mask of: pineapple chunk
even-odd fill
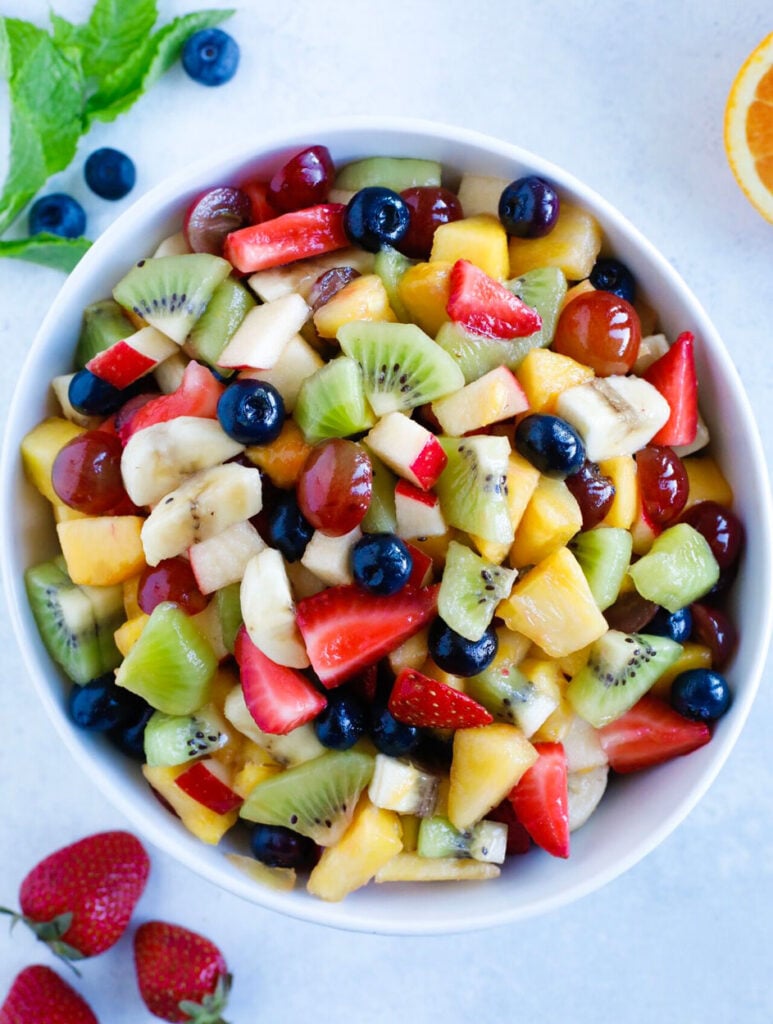
[[[88,518],[87,514],[80,512],[69,506],[61,503],[53,504],[53,509],[54,519],[56,523],[65,522],[77,519]]]
[[[422,857],[413,852],[402,852],[386,863],[375,875],[375,883],[400,882],[468,881],[488,880],[499,876],[500,870],[499,865],[463,858],[430,858]]]
[[[686,509],[702,501],[711,500],[728,507],[732,507],[733,499],[733,490],[713,458],[709,456],[689,456],[682,460],[688,477],[689,485]]]
[[[428,637],[429,627],[426,627],[405,641],[388,655],[390,667],[396,677],[403,668],[420,669],[428,657]]]
[[[269,888],[279,891],[290,891],[294,888],[296,881],[296,872],[294,868],[271,867],[256,860],[252,857],[233,853],[225,854],[226,860],[253,880]]]
[[[566,544],[582,527],[582,514],[578,503],[564,481],[545,476],[541,476],[519,524],[510,553],[510,565],[519,568],[540,562],[552,552]]]
[[[570,703],[562,696],[558,706],[541,725],[537,731],[530,738],[532,742],[562,742],[568,733],[576,714]]]
[[[524,773],[537,759],[537,752],[518,727],[502,723],[495,723],[478,728],[457,730],[454,735],[448,802],[448,818],[456,829],[465,830],[483,818],[491,809],[499,804],[516,784]]]
[[[561,706],[565,684],[565,679],[557,661],[543,658],[527,657],[519,665],[519,669],[534,686],[535,692],[533,699],[526,703],[520,711],[517,720],[527,738],[531,739],[537,731]]]
[[[590,213],[568,201],[562,200],[558,219],[550,233],[540,238],[531,239],[509,238],[510,276],[517,277],[531,270],[548,266],[559,267],[568,280],[577,281],[589,276],[600,252],[602,239],[600,226]]]
[[[494,279],[502,281],[508,277],[509,265],[508,240],[504,227],[498,218],[490,214],[480,214],[439,225],[434,234],[430,262],[447,262],[452,264],[461,259],[468,260]]]
[[[542,348],[534,348],[528,353],[516,371],[516,375],[528,398],[530,411],[542,413],[554,413],[557,396],[567,388],[590,381],[596,375],[592,369],[567,356]]]
[[[54,504],[60,504],[61,500],[54,490],[51,480],[51,470],[57,454],[70,440],[84,432],[84,428],[60,417],[51,417],[44,420],[26,434],[21,443],[22,462],[27,476],[41,494]]]
[[[309,893],[327,901],[337,902],[356,889],[368,883],[380,869],[402,850],[402,828],[399,816],[396,812],[375,807],[364,795],[359,801],[349,828],[335,845],[326,848],[309,877],[307,885]]]
[[[353,279],[314,313],[313,320],[320,337],[332,339],[336,337],[339,328],[350,321],[384,321],[395,322],[397,318],[390,305],[388,296],[381,278],[376,274],[369,274]]]
[[[637,513],[638,501],[638,487],[636,463],[632,455],[623,455],[599,462],[599,468],[601,473],[611,478],[615,488],[615,497],[601,525],[626,529],[630,529]]]
[[[145,566],[145,558],[140,533],[144,519],[138,516],[98,516],[64,522],[57,524],[57,533],[67,567],[68,574],[74,583],[96,586],[107,586],[123,582],[139,573]]]
[[[271,442],[246,448],[244,453],[251,462],[264,472],[275,486],[284,489],[293,488],[313,447],[306,442],[301,430],[292,418],[286,419],[278,436]]]
[[[511,451],[508,460],[507,483],[507,502],[508,510],[514,531],[518,528],[524,513],[538,485],[541,475],[538,469],[516,451]]]
[[[184,826],[203,842],[210,845],[216,845],[222,837],[238,820],[238,808],[223,814],[214,812],[183,791],[176,783],[177,777],[189,768],[189,763],[172,767],[151,767],[147,765],[142,765],[142,773],[151,786],[158,791],[171,806],[181,820]]]
[[[709,647],[689,641],[682,644],[682,651],[677,659],[657,680],[649,692],[667,699],[669,695],[672,681],[681,673],[695,668],[712,668],[712,653]]]
[[[568,289],[562,301],[561,310],[570,302],[575,298],[592,291],[596,290],[588,279],[584,279]]]
[[[139,574],[129,578],[123,582],[123,601],[126,618],[130,619],[143,613],[139,605],[138,598],[139,583],[141,577]]]
[[[405,307],[410,318],[424,331],[432,337],[436,335],[442,325],[449,319],[446,308],[449,300],[449,278],[452,262],[420,262],[409,268],[401,277],[398,286],[399,299]]]
[[[138,612],[140,613],[128,619],[114,633],[114,641],[120,653],[125,657],[137,641],[145,626],[150,617],[147,613]]]
[[[578,562],[568,548],[562,547],[551,553],[517,582],[508,598],[499,604],[497,613],[510,628],[527,636],[551,657],[562,658],[588,645],[603,635],[609,627],[594,600],[586,579]]]

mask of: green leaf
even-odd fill
[[[0,240],[0,257],[16,258],[42,265],[68,273],[72,270],[91,245],[90,240],[83,238],[69,239],[46,233],[41,233],[30,237],[16,240]]]
[[[79,42],[83,50],[82,67],[87,80],[99,81],[132,58],[136,51],[142,47],[152,32],[158,14],[156,0],[97,0],[87,24],[78,29]]]
[[[193,32],[219,24],[234,13],[233,9],[196,11],[175,19],[146,40],[143,46],[123,65],[106,75],[99,90],[88,99],[86,115],[89,124],[94,120],[111,121],[130,108],[151,85],[178,60],[185,41]]]

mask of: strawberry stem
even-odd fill
[[[225,1008],[232,983],[232,976],[228,973],[219,977],[216,987],[213,993],[205,996],[200,1003],[188,1000],[183,1000],[178,1004],[180,1011],[188,1015],[190,1024],[229,1024],[221,1016],[221,1011]]]
[[[25,915],[5,907],[0,907],[0,914],[5,914],[11,917],[11,931],[19,921],[27,925],[38,939],[48,945],[55,956],[70,967],[77,976],[81,975],[73,962],[84,958],[84,954],[72,945],[62,941],[62,936],[66,934],[71,926],[73,919],[73,912],[66,912],[56,916],[49,921],[36,921]]]

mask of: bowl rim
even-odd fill
[[[760,493],[770,491],[761,440],[751,407],[722,339],[693,292],[670,263],[620,211],[567,170],[519,146],[473,130],[439,122],[413,118],[358,116],[301,121],[288,128],[257,134],[215,157],[205,157],[169,176],[144,193],[102,233],[63,284],[42,321],[26,358],[7,414],[0,463],[0,557],[6,601],[25,667],[52,723],[77,763],[110,801],[148,841],[207,880],[257,905],[301,920],[354,931],[412,935],[457,933],[507,924],[551,911],[596,891],[635,865],[661,843],[701,800],[726,761],[748,717],[759,686],[773,622],[773,556],[770,502],[760,502],[762,532],[769,539],[754,570],[763,577],[764,607],[759,616],[759,635],[752,659],[754,670],[728,728],[709,745],[714,748],[709,766],[666,818],[629,852],[592,876],[526,905],[504,901],[496,911],[476,912],[472,901],[461,901],[453,922],[445,917],[395,921],[389,914],[389,898],[383,900],[384,913],[363,919],[347,912],[347,903],[327,904],[307,896],[302,902],[287,900],[287,895],[256,884],[245,876],[198,859],[194,847],[179,840],[175,833],[145,818],[134,796],[95,769],[100,759],[95,745],[84,742],[53,697],[45,666],[29,642],[29,624],[21,615],[24,587],[14,571],[14,489],[19,470],[19,421],[26,392],[57,315],[57,308],[88,279],[125,225],[152,212],[174,197],[191,191],[191,183],[203,178],[214,182],[220,167],[240,168],[274,150],[307,144],[311,141],[338,135],[356,138],[375,134],[424,136],[436,143],[476,147],[556,181],[602,219],[624,233],[667,286],[689,308],[703,337],[710,338],[711,360],[717,362],[743,420]]]

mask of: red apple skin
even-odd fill
[[[156,364],[156,360],[138,351],[124,339],[114,344],[108,349],[100,353],[87,363],[86,367],[90,372],[120,389],[126,388],[152,369]]]
[[[175,783],[188,795],[215,813],[220,814],[225,814],[243,804],[242,798],[213,773],[204,761],[197,761],[176,778]]]
[[[429,438],[408,467],[418,486],[427,491],[436,483],[447,463],[447,454],[434,436]]]

